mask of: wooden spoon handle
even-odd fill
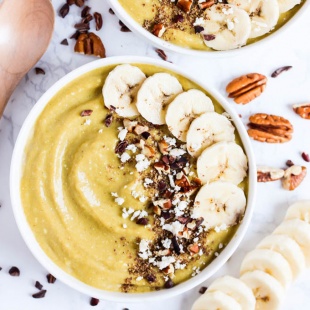
[[[36,63],[42,56],[46,50],[49,44],[52,35],[54,23],[54,10],[50,0],[29,0],[25,1],[17,0],[0,0],[0,94],[0,118],[7,102],[15,88],[22,78]]]

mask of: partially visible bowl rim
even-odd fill
[[[215,273],[231,256],[235,251],[243,238],[248,227],[253,213],[256,190],[256,167],[253,153],[248,135],[240,119],[237,114],[217,91],[211,90],[205,85],[178,68],[174,65],[166,62],[145,57],[131,56],[120,56],[97,60],[82,66],[74,70],[62,78],[43,94],[36,104],[32,109],[26,119],[18,135],[12,157],[10,175],[10,194],[14,216],[18,227],[25,242],[32,253],[39,262],[51,273],[57,278],[71,287],[85,294],[102,299],[119,302],[136,302],[173,297],[191,289],[204,281]],[[23,209],[20,194],[20,182],[23,170],[24,159],[23,152],[37,119],[51,98],[61,89],[70,82],[84,74],[95,69],[112,65],[122,64],[120,63],[143,64],[153,65],[170,70],[187,78],[203,88],[211,94],[223,107],[230,115],[239,134],[248,159],[249,171],[247,206],[243,220],[232,239],[219,256],[212,261],[200,274],[168,290],[163,290],[146,293],[132,293],[111,292],[95,288],[80,281],[67,273],[55,264],[45,253],[38,244],[27,220]]]
[[[237,55],[245,51],[249,51],[255,48],[259,48],[266,43],[269,42],[277,36],[286,30],[288,27],[305,13],[307,8],[310,4],[310,0],[303,0],[306,2],[303,3],[301,8],[297,11],[293,17],[277,30],[272,33],[266,37],[259,40],[259,41],[243,46],[240,48],[230,50],[222,51],[206,51],[193,49],[182,47],[164,40],[155,36],[145,29],[129,15],[119,2],[118,0],[108,0],[113,11],[124,24],[137,35],[146,40],[156,47],[178,53],[183,54],[194,56],[215,58],[228,57]]]

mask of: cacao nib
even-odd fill
[[[165,181],[161,180],[158,182],[157,188],[159,191],[160,192],[164,192],[167,188],[167,183]]]
[[[137,219],[136,223],[139,225],[143,225],[143,226],[147,225],[149,221],[148,218],[140,218],[138,219]]]
[[[281,67],[274,71],[271,75],[271,77],[275,78],[281,74],[282,72],[290,70],[292,67],[293,66],[284,66],[282,67]]]
[[[194,26],[195,33],[200,33],[205,29],[201,26],[197,25],[198,26]]]
[[[106,127],[110,127],[112,123],[113,119],[113,118],[112,114],[108,114],[106,117],[104,122]]]
[[[174,285],[173,281],[170,279],[166,281],[164,285],[165,288],[168,289],[173,287]]]
[[[151,283],[154,282],[155,282],[156,278],[154,275],[150,274],[151,275],[147,275],[146,280]]]
[[[35,287],[40,290],[42,290],[43,286],[39,281],[36,281],[35,283]]]
[[[92,114],[93,110],[83,110],[80,115],[83,117],[86,116],[90,116]]]
[[[70,9],[68,4],[66,3],[60,8],[59,13],[59,15],[63,18],[65,18],[69,12]]]
[[[302,153],[302,157],[306,162],[310,162],[310,159],[309,154],[308,154],[304,152]]]
[[[92,297],[90,301],[90,305],[93,306],[97,306],[99,303],[99,299],[95,298]]]
[[[161,49],[157,49],[155,50],[159,57],[165,61],[167,61],[167,56],[163,50]]]
[[[56,279],[52,274],[49,274],[46,276],[48,283],[53,283],[51,284],[55,283]]]
[[[37,67],[35,68],[35,72],[37,75],[40,74],[45,75],[45,71],[41,68]]]
[[[100,13],[96,12],[95,11],[94,16],[96,25],[96,29],[97,31],[101,29],[103,24],[102,15]]]
[[[128,145],[128,143],[125,139],[124,141],[120,141],[116,146],[115,148],[115,152],[116,154],[120,154],[120,155],[124,153]]]
[[[180,255],[180,248],[178,244],[177,239],[174,235],[172,238],[172,242],[173,248],[176,254],[179,255]]]
[[[169,211],[162,211],[161,216],[166,220],[170,218],[170,216],[171,216]]]
[[[179,15],[175,15],[172,20],[173,20],[174,23],[181,22],[185,21],[184,20],[184,17],[182,15],[178,14]]]
[[[287,166],[290,167],[294,165],[295,164],[291,161],[293,160],[287,160],[286,163]]]
[[[199,290],[200,295],[201,294],[204,294],[208,288],[206,287],[201,287]]]
[[[17,278],[20,274],[20,270],[15,266],[14,266],[10,268],[9,273],[11,276],[16,276]]]
[[[109,7],[109,12],[110,14],[115,15],[114,11],[110,8]]]
[[[150,136],[151,134],[150,133],[145,131],[146,132],[144,132],[140,135],[145,139],[147,140]]]
[[[204,39],[207,41],[211,41],[215,39],[217,37],[215,35],[211,34],[205,34],[207,35],[203,35]]]
[[[63,39],[60,43],[61,45],[65,45],[68,46],[68,40],[67,39]]]
[[[85,6],[82,11],[81,13],[81,17],[83,18],[87,16],[90,12],[91,8],[89,6]]]
[[[46,291],[47,290],[43,290],[39,291],[39,292],[32,295],[32,297],[36,299],[43,298],[45,297]]]

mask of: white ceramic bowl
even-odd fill
[[[175,44],[173,44],[155,36],[145,29],[130,16],[127,12],[121,5],[118,0],[108,0],[110,6],[121,21],[131,30],[136,34],[142,38],[148,41],[153,45],[159,48],[179,53],[193,56],[208,57],[229,57],[238,54],[242,51],[252,51],[259,47],[263,46],[269,42],[269,45],[275,37],[285,32],[285,30],[298,20],[307,9],[310,5],[310,0],[303,0],[305,1],[302,6],[294,16],[286,23],[280,28],[271,34],[264,38],[254,43],[244,46],[240,48],[231,50],[223,51],[205,51],[197,50],[179,46]]]
[[[249,225],[254,207],[254,200],[256,188],[256,167],[252,150],[248,135],[236,112],[231,108],[220,94],[171,64],[163,61],[142,57],[128,56],[130,57],[114,57],[98,60],[85,65],[71,72],[61,79],[42,96],[33,108],[26,119],[22,127],[16,142],[11,164],[10,181],[10,191],[13,210],[18,227],[28,247],[39,262],[51,273],[58,279],[79,291],[91,296],[107,300],[127,302],[138,302],[171,297],[182,293],[198,285],[214,274],[230,257],[238,247]],[[198,275],[170,289],[163,290],[146,293],[133,294],[127,293],[103,291],[85,284],[68,274],[55,264],[45,253],[38,244],[32,231],[27,221],[22,205],[20,193],[20,183],[25,163],[23,159],[24,150],[38,117],[52,97],[67,84],[73,80],[86,73],[97,68],[121,63],[146,64],[155,65],[172,71],[182,75],[196,83],[209,92],[223,107],[231,116],[240,135],[249,163],[249,189],[247,201],[247,209],[243,220],[237,231],[230,242],[217,258],[216,258]]]

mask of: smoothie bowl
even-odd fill
[[[140,301],[179,294],[199,284],[219,269],[235,251],[246,231],[252,214],[256,182],[256,169],[248,136],[239,118],[220,95],[168,63],[139,57],[112,57],[85,65],[64,77],[43,95],[27,117],[16,143],[11,164],[11,197],[15,217],[23,238],[34,255],[49,272],[75,289],[95,297],[119,301]]]
[[[242,46],[242,50],[258,45],[269,40],[282,31],[299,18],[309,4],[308,0],[229,0],[225,1],[207,0],[120,0],[109,0],[112,8],[121,20],[132,30],[150,41],[156,46],[176,52],[199,56],[225,56],[238,52]]]

